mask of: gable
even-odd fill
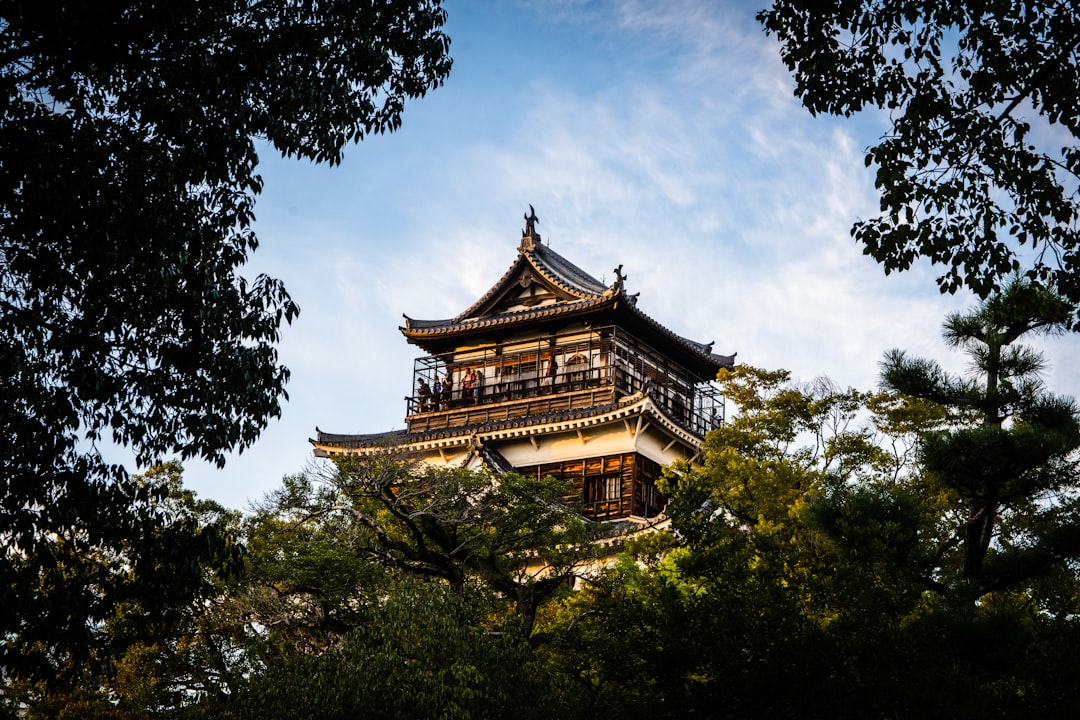
[[[564,290],[536,271],[528,263],[520,263],[515,272],[504,278],[486,298],[484,302],[473,308],[468,318],[484,318],[561,302],[575,301],[579,298]]]

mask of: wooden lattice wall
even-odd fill
[[[518,472],[539,477],[550,476],[573,481],[574,493],[570,499],[580,503],[586,516],[600,520],[618,519],[630,516],[653,517],[662,510],[664,499],[656,489],[655,483],[660,474],[661,465],[636,453],[626,453],[518,468]]]

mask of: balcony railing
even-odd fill
[[[643,390],[683,427],[701,436],[724,421],[724,401],[715,385],[701,380],[647,347],[620,333],[616,328],[605,328],[589,332],[542,338],[530,343],[506,344],[444,355],[418,358],[414,366],[413,395],[406,398],[409,427],[447,427],[482,422],[511,412],[488,407],[570,394],[578,396],[572,404],[577,406],[588,396],[590,402],[609,402]],[[442,413],[453,413],[455,422],[421,418]],[[610,391],[596,396],[597,389]],[[566,404],[558,401],[552,408]]]

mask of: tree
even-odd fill
[[[1075,453],[1080,446],[1080,415],[1072,399],[1048,394],[1037,377],[1044,364],[1041,354],[1017,342],[1028,334],[1062,332],[1075,308],[1055,294],[1025,280],[1015,280],[968,312],[951,314],[944,323],[944,337],[950,345],[965,350],[971,359],[973,379],[951,377],[932,361],[907,356],[897,349],[887,354],[882,366],[883,384],[895,390],[949,407],[971,409],[973,421],[963,426],[923,433],[921,452],[923,467],[965,501],[967,513],[958,535],[963,555],[961,576],[947,582],[962,582],[962,597],[970,602],[991,592],[1014,588],[1068,561],[1080,558],[1080,506],[1075,497],[1080,480]]]
[[[243,552],[235,532],[238,513],[228,512],[212,501],[201,501],[183,487],[178,462],[155,467],[130,481],[139,493],[116,512],[125,525],[108,530],[124,533],[124,540],[99,549],[87,544],[84,533],[75,526],[51,538],[45,557],[29,556],[13,563],[12,581],[28,585],[20,591],[39,597],[40,606],[52,611],[42,619],[56,626],[53,636],[40,629],[7,638],[9,657],[20,658],[19,675],[7,678],[5,693],[27,704],[27,717],[81,717],[99,713],[101,717],[143,717],[154,708],[175,707],[196,694],[214,690],[218,668],[194,643],[223,585],[239,577],[243,569]],[[84,616],[65,617],[71,602],[69,576],[81,578],[95,605],[87,614],[100,618],[99,623],[76,625]],[[52,637],[70,634],[80,633],[77,653],[67,644],[53,642]],[[194,653],[202,656],[192,663]]]
[[[789,0],[777,0],[758,16],[766,31],[779,39],[782,59],[795,76],[796,94],[811,112],[848,116],[871,107],[888,113],[890,128],[877,144],[867,149],[866,164],[876,166],[881,215],[855,223],[851,233],[887,272],[906,269],[920,256],[945,267],[937,282],[942,291],[953,292],[965,285],[984,299],[1009,275],[1022,270],[1075,303],[1080,303],[1080,113],[1080,20],[1069,0],[913,3],[891,0],[807,4]]]
[[[272,664],[283,656],[305,653],[318,654],[337,645],[363,622],[365,608],[395,584],[394,572],[371,561],[350,525],[334,514],[308,518],[299,523],[291,511],[280,512],[275,508],[266,508],[244,522],[246,554],[244,582],[230,592],[229,611],[238,627],[255,622],[262,630],[252,643],[243,643],[256,648],[257,662]],[[242,629],[238,634],[251,634]]]
[[[664,475],[672,535],[655,535],[635,544],[635,551],[559,604],[562,611],[545,630],[556,639],[537,651],[552,672],[569,678],[558,685],[591,717],[874,717],[873,710],[901,694],[894,663],[912,646],[898,642],[908,613],[922,602],[918,555],[911,547],[922,520],[896,495],[882,491],[858,508],[844,508],[850,524],[866,530],[858,554],[848,553],[817,527],[818,504],[852,498],[859,487],[892,483],[908,453],[897,445],[884,450],[866,416],[867,395],[820,380],[802,387],[791,382],[789,373],[740,366],[719,376],[722,391],[739,412],[707,437],[700,468],[676,463]]]
[[[286,478],[244,522],[248,572],[242,581],[225,588],[216,644],[231,648],[228,693],[206,699],[197,710],[239,717],[289,716],[301,713],[313,717],[350,717],[359,713],[376,717],[550,717],[554,714],[545,675],[532,665],[533,646],[542,640],[534,631],[535,618],[548,601],[567,592],[569,575],[590,552],[587,524],[576,510],[562,502],[570,488],[561,480],[427,467],[390,450],[372,457],[343,457]]]
[[[972,424],[972,411],[890,393],[868,394],[838,389],[826,381],[796,386],[787,373],[741,366],[718,380],[738,412],[707,438],[701,467],[675,466],[665,475],[672,535],[654,538],[574,595],[559,600],[560,613],[544,629],[557,639],[537,650],[548,671],[569,678],[553,685],[586,709],[583,716],[654,717],[660,714],[696,717],[886,718],[946,714],[952,717],[1070,717],[1075,712],[1067,690],[1078,614],[1075,566],[1056,565],[1060,575],[1041,575],[1042,588],[1032,583],[986,594],[975,605],[954,580],[958,566],[957,530],[967,512],[960,493],[922,465],[919,435]]]
[[[701,714],[709,704],[729,708],[735,716],[835,717],[876,717],[891,705],[897,714],[911,714],[936,686],[908,687],[940,668],[941,657],[927,653],[918,672],[909,669],[901,683],[895,677],[896,666],[908,667],[924,629],[919,619],[931,566],[928,555],[937,526],[905,485],[916,475],[899,423],[868,415],[868,404],[880,410],[891,406],[886,398],[838,388],[825,378],[802,386],[791,382],[790,373],[740,366],[718,378],[724,395],[739,408],[732,419],[708,436],[700,469],[674,466],[666,476],[672,527],[684,548],[670,557],[674,581],[684,587],[680,609],[693,629],[694,662],[684,669],[686,695],[677,701]],[[936,422],[940,414],[921,414],[919,422]]]
[[[470,601],[445,584],[400,574],[394,583],[385,586],[381,597],[370,597],[358,605],[362,621],[337,644],[319,654],[297,654],[281,658],[254,675],[231,696],[209,706],[226,708],[224,716],[237,718],[304,717],[314,720],[361,717],[385,720],[420,718],[455,720],[461,718],[544,718],[561,715],[552,712],[542,679],[528,670],[529,645],[518,633],[493,632],[485,627],[487,605]]]
[[[597,551],[588,542],[593,531],[574,508],[564,503],[572,488],[565,482],[549,477],[539,479],[516,474],[429,467],[390,450],[371,457],[343,457],[304,474],[286,478],[283,488],[270,494],[259,515],[297,527],[329,528],[353,552],[376,565],[443,582],[460,592],[471,582],[480,582],[512,604],[523,637],[530,638],[538,609],[544,601],[563,588],[580,565]]]
[[[1080,476],[1076,453],[1080,445],[1080,415],[1073,400],[1047,392],[1039,378],[1043,357],[1018,341],[1032,334],[1062,332],[1073,316],[1074,307],[1058,295],[1019,277],[967,312],[950,314],[944,325],[945,341],[965,351],[971,359],[971,376],[957,377],[946,373],[934,362],[891,350],[882,365],[883,385],[961,413],[950,427],[923,430],[918,454],[925,478],[956,498],[960,512],[952,514],[952,529],[936,553],[933,590],[941,599],[941,632],[967,676],[977,678],[982,697],[992,696],[1005,714],[1031,713],[1033,717],[1072,714],[1063,669],[1071,663],[1080,599],[1080,502],[1077,498]]]
[[[351,1],[121,0],[91,4],[53,0],[35,3],[0,1],[0,468],[0,525],[5,550],[0,558],[0,664],[9,675],[28,669],[11,651],[37,637],[52,647],[77,652],[88,625],[103,619],[87,576],[71,571],[48,600],[18,578],[47,560],[57,537],[75,536],[84,552],[105,555],[139,532],[133,505],[145,499],[121,467],[107,465],[96,448],[106,438],[129,447],[144,468],[167,454],[224,462],[224,452],[249,446],[279,409],[289,371],[278,364],[274,342],[299,310],[277,279],[242,277],[240,268],[258,243],[252,227],[254,199],[260,190],[255,137],[287,155],[336,164],[346,143],[398,128],[405,101],[440,85],[451,67],[439,0]]]

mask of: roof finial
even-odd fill
[[[540,235],[536,231],[535,226],[540,223],[531,204],[529,206],[529,213],[524,216],[526,224],[525,228],[522,232],[522,239],[519,248],[522,251],[535,249],[535,245],[540,239]]]
[[[625,280],[628,278],[622,274],[623,265],[621,263],[614,271],[616,279],[612,286],[615,290],[620,291],[623,289]]]

